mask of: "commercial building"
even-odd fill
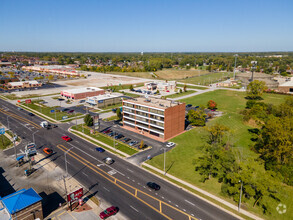
[[[144,87],[149,90],[157,90],[157,89],[162,91],[175,90],[176,88],[176,81],[158,81],[156,82],[149,82],[144,84]]]
[[[29,189],[22,189],[18,191],[3,198],[0,197],[0,219],[3,220],[33,220],[38,219],[42,220],[43,218],[42,201],[41,203],[42,198],[34,191],[35,190],[31,188]]]
[[[100,107],[105,107],[111,105],[117,104],[122,102],[122,98],[121,98],[123,95],[119,93],[114,93],[116,94],[106,94],[90,97],[88,97],[86,103],[87,103],[93,106]]]
[[[42,72],[46,73],[59,75],[66,76],[76,76],[78,77],[82,75],[87,75],[86,73],[79,71],[75,69],[78,66],[74,65],[36,65],[34,66],[26,66],[22,67],[23,70],[30,71],[35,71]]]
[[[145,98],[142,97],[133,99],[123,100],[123,126],[124,128],[141,134],[155,139],[161,141],[165,141],[183,132],[185,127],[185,103],[176,102],[169,100],[165,100],[153,98]]]
[[[41,87],[42,85],[43,84],[35,80],[31,80],[33,81],[28,81],[12,82],[8,82],[6,86],[9,89],[17,89],[28,88],[32,88]]]
[[[288,81],[280,85],[279,84],[278,91],[286,93],[293,93],[293,81],[291,80],[292,81]]]
[[[86,87],[84,88],[75,89],[65,90],[61,91],[61,96],[62,96],[68,99],[78,100],[79,99],[84,99],[88,97],[96,96],[105,94],[105,93],[104,89],[102,89],[95,87]]]

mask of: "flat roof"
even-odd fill
[[[24,84],[25,83],[34,84],[38,84],[40,83],[35,80],[32,81],[27,81],[13,82],[9,82],[9,84],[11,84],[13,86],[20,86]]]
[[[139,98],[130,99],[123,101],[126,102],[130,102],[136,104],[148,106],[157,108],[166,109],[170,107],[173,107],[179,104],[183,104],[177,101],[167,100],[163,99],[153,98],[137,97]]]
[[[289,80],[291,81],[288,81],[278,86],[281,87],[293,87],[293,80]]]
[[[109,99],[113,98],[117,98],[123,96],[122,94],[105,94],[96,96],[88,97],[86,98],[89,100],[94,100],[96,101]]]
[[[83,93],[87,92],[102,91],[103,91],[103,89],[95,87],[85,87],[83,88],[73,89],[65,90],[61,91],[64,92],[75,94]]]

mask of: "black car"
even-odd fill
[[[119,139],[124,137],[124,135],[120,134],[119,134],[115,136],[115,139]]]
[[[153,182],[148,182],[147,185],[149,188],[156,190],[156,191],[160,189],[160,186],[157,184]]]
[[[130,138],[125,138],[121,141],[125,143],[131,140]]]
[[[53,129],[54,128],[57,128],[59,126],[55,124],[52,124]]]
[[[64,112],[70,111],[70,109],[66,108],[61,111]]]
[[[30,113],[27,114],[30,116],[34,116],[34,114],[30,112]]]
[[[186,106],[187,108],[192,107],[192,104],[187,104]]]

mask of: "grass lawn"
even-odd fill
[[[49,107],[45,105],[41,104],[38,103],[44,101],[42,100],[33,100],[31,104],[29,104],[21,103],[25,106],[32,109],[49,117],[53,119],[55,119],[55,113],[51,113],[51,110],[55,110],[55,109],[60,106],[50,107]],[[82,115],[81,113],[73,114],[69,114],[65,112],[56,112],[56,120],[62,120],[63,115],[64,116],[68,116],[68,118],[72,118],[76,116],[80,116]]]
[[[187,88],[196,89],[201,90],[205,90],[209,88],[205,87],[197,86],[186,85]],[[177,87],[182,88],[185,86],[182,84],[177,84]]]
[[[90,136],[110,146],[113,146],[114,144],[114,140],[106,135],[100,133],[94,134],[90,134],[90,132],[91,128],[84,126],[84,132],[85,134]],[[138,152],[139,151],[117,140],[115,140],[116,145],[115,145],[117,150],[119,150],[129,155],[132,155]],[[73,126],[72,129],[82,132],[82,127],[80,126],[76,129],[76,126]],[[108,147],[107,149],[109,149]]]
[[[125,93],[122,93],[126,96],[128,96],[134,98],[140,97],[141,95],[130,93],[123,92]]]
[[[248,131],[249,126],[243,123],[242,117],[239,113],[240,110],[244,109],[247,101],[245,98],[246,94],[245,92],[239,92],[224,90],[217,90],[182,100],[180,101],[196,105],[206,105],[209,100],[214,100],[218,105],[218,110],[223,112],[223,117],[216,118],[207,123],[207,127],[215,123],[222,124],[230,128],[231,134],[231,141],[235,144],[233,150],[237,159],[244,163],[249,164],[256,169],[259,173],[265,172],[263,166],[255,160],[259,156],[249,149],[252,142],[250,139],[252,136]],[[177,143],[177,146],[166,154],[166,168],[167,172],[177,177],[195,185],[228,201],[235,204],[230,198],[224,197],[221,192],[221,184],[217,182],[217,179],[211,179],[203,183],[199,181],[201,177],[195,170],[195,166],[192,162],[202,155],[202,147],[204,144],[204,137],[206,133],[205,128],[198,127],[182,134],[172,139],[171,141]],[[280,191],[279,195],[282,203],[287,205],[287,210],[293,206],[292,197],[293,199],[293,188],[280,183],[283,186]],[[267,219],[293,219],[293,212],[287,212],[286,214],[280,215],[275,211],[275,207],[279,204],[272,202],[271,206],[273,211],[271,216],[263,216]],[[274,94],[263,94],[264,101],[266,103],[281,104],[287,96]],[[163,169],[163,155],[159,155],[148,162],[150,164],[158,168]],[[252,211],[261,215],[261,209],[256,207],[252,208],[252,200],[248,200],[244,205],[244,208],[250,211]]]
[[[108,121],[119,120],[118,116],[116,115],[109,117],[103,120]]]
[[[228,77],[232,77],[233,75],[233,73],[231,71],[230,73],[224,72],[213,72],[202,75],[191,77],[186,79],[178,80],[181,82],[185,83],[189,83],[203,85],[208,85],[211,83],[212,83],[224,80],[225,79]]]
[[[193,90],[188,90],[188,91],[180,93],[178,93],[170,95],[165,96],[163,97],[170,98],[175,98],[187,95],[192,94],[197,92]]]
[[[11,145],[9,144],[13,143],[4,135],[0,135],[0,149],[4,150],[5,149]]]
[[[121,90],[129,89],[129,88],[131,84],[119,84],[121,85],[116,85],[110,86],[100,87],[103,89],[114,89],[114,92],[117,92]],[[137,84],[132,84],[134,88],[135,87],[140,87],[144,85],[143,83],[135,83]]]
[[[111,110],[115,108],[118,108],[122,106],[122,103],[116,103],[118,104],[111,105],[104,107],[99,107],[99,109],[106,110]]]

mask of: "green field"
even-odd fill
[[[239,113],[239,111],[245,108],[246,102],[245,95],[247,93],[224,90],[217,90],[215,91],[206,93],[186,99],[180,100],[183,102],[195,105],[206,105],[209,100],[214,100],[218,105],[218,110],[223,112],[223,116],[214,119],[206,124],[209,126],[216,123],[222,124],[228,127],[232,133],[231,140],[234,145],[233,151],[237,159],[244,163],[249,164],[255,168],[260,173],[265,172],[263,167],[255,160],[259,156],[249,149],[252,142],[250,139],[252,136],[248,131],[249,126],[243,123],[242,117]],[[206,132],[205,128],[198,127],[189,131],[170,140],[178,145],[166,154],[166,169],[168,173],[195,185],[232,203],[234,203],[231,199],[224,197],[221,192],[221,184],[217,182],[217,179],[211,179],[203,183],[199,181],[201,177],[195,170],[195,165],[193,165],[193,160],[195,160],[202,155],[201,149],[204,143],[203,137],[205,136]],[[293,199],[293,188],[280,183],[282,185],[284,185],[280,191],[281,202],[287,205],[287,210],[293,206],[292,197]],[[264,101],[266,103],[281,104],[287,96],[274,94],[263,94]],[[293,219],[293,212],[287,212],[286,214],[280,215],[276,211],[270,216],[264,216],[268,219]],[[148,162],[150,164],[163,170],[163,155],[159,155]],[[258,208],[253,208],[251,200],[243,206],[246,210],[252,211],[261,215],[261,210]],[[278,204],[272,203],[272,210],[276,210],[275,208]]]
[[[197,92],[193,90],[188,90],[188,91],[180,93],[176,93],[171,95],[163,96],[166,98],[175,98],[184,96],[195,93]]]
[[[212,72],[204,75],[196,76],[184,79],[179,80],[180,82],[187,83],[202,85],[209,85],[209,84],[225,80],[228,77],[232,77],[233,75],[233,73],[223,72]]]
[[[0,135],[0,149],[4,150],[5,149],[10,146],[12,142],[4,135]]]
[[[42,95],[34,94],[21,96],[17,96],[14,94],[5,95],[3,96],[11,100],[23,99],[27,99],[40,97],[47,96],[56,95],[60,93],[54,93],[52,94]]]
[[[187,85],[186,86],[188,88],[201,90],[205,90],[209,88],[207,87],[197,86]],[[183,84],[177,84],[177,87],[182,88],[185,86]]]

